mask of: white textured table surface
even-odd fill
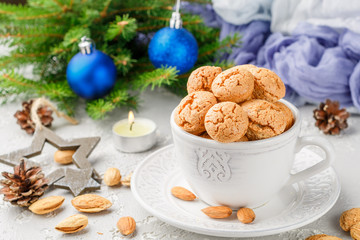
[[[66,199],[61,208],[52,213],[44,215],[35,215],[23,208],[15,207],[0,199],[0,239],[58,239],[62,238],[77,239],[220,239],[220,238],[201,235],[178,229],[162,222],[148,213],[135,201],[129,188],[123,187],[108,187],[104,184],[96,193],[105,197],[112,201],[113,205],[109,210],[95,214],[86,214],[89,218],[89,224],[86,229],[78,233],[70,235],[65,235],[53,229],[60,221],[69,216],[78,213],[71,205],[72,195],[67,190],[55,189],[46,192],[45,196],[58,195],[63,195]],[[123,176],[134,170],[137,164],[153,151],[171,143],[169,117],[172,110],[178,103],[180,98],[164,90],[157,90],[153,92],[147,92],[142,95],[142,106],[135,115],[152,119],[157,123],[159,130],[158,142],[157,146],[148,152],[137,154],[127,154],[118,152],[112,145],[111,132],[112,125],[118,120],[128,117],[126,110],[117,110],[104,120],[98,121],[92,120],[86,115],[83,104],[78,107],[76,117],[81,123],[76,126],[71,125],[62,119],[55,118],[52,129],[61,137],[65,139],[92,136],[100,136],[101,140],[89,159],[96,170],[102,175],[108,167],[115,167],[119,168]],[[336,160],[333,165],[340,179],[342,188],[339,200],[331,210],[317,221],[298,229],[271,236],[256,238],[260,240],[265,239],[304,239],[311,234],[324,233],[340,237],[344,239],[350,239],[349,234],[342,231],[338,223],[339,216],[345,210],[355,207],[360,207],[360,117],[352,115],[348,122],[350,126],[341,136],[326,136],[334,145],[336,153]],[[19,128],[13,115],[21,106],[21,101],[0,105],[0,155],[14,150],[28,146],[33,139]],[[120,216],[133,216],[137,223],[137,230],[135,234],[125,238],[117,231],[116,224]],[[315,106],[308,106],[300,109],[303,116],[302,129],[302,135],[322,135],[313,125],[312,111]],[[47,143],[42,154],[34,159],[44,165],[44,171],[57,167],[52,160],[53,153],[57,150]],[[0,171],[13,171],[10,167],[0,164]]]

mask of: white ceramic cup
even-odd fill
[[[213,206],[222,205],[228,206],[234,209],[245,206],[250,207],[255,207],[265,203],[285,186],[308,178],[324,170],[329,167],[334,158],[334,151],[330,142],[321,137],[310,136],[304,137],[299,137],[301,121],[300,114],[297,108],[289,102],[282,100],[280,101],[285,104],[292,110],[295,120],[293,126],[285,132],[277,136],[268,139],[246,142],[220,143],[213,140],[203,138],[188,133],[175,124],[174,119],[174,110],[170,119],[176,157],[186,179],[197,196],[206,203]],[[320,147],[325,153],[325,159],[318,163],[302,171],[295,174],[290,174],[293,164],[295,154],[307,145],[312,145]]]

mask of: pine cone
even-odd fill
[[[22,159],[20,165],[14,166],[14,173],[2,172],[2,176],[7,179],[1,179],[0,184],[4,187],[0,191],[1,194],[4,194],[4,201],[8,201],[12,204],[17,205],[24,207],[29,206],[40,198],[48,187],[48,180],[44,176],[40,167],[32,167],[26,170],[26,165],[24,159]]]
[[[340,131],[348,127],[347,120],[347,118],[351,115],[343,108],[344,109],[339,109],[340,105],[338,101],[332,101],[328,99],[327,99],[325,103],[321,103],[318,109],[313,110],[314,116],[316,120],[315,126],[316,126],[326,134],[337,135],[341,132]]]
[[[17,123],[22,127],[20,128],[24,130],[29,134],[33,134],[35,130],[35,127],[30,115],[31,105],[32,107],[33,100],[28,101],[30,102],[24,102],[22,103],[23,109],[22,111],[17,111],[14,115],[17,119]],[[38,109],[37,112],[38,115],[41,120],[42,124],[47,127],[50,127],[53,120],[52,114],[52,110],[46,106]]]

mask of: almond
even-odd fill
[[[117,226],[121,234],[125,235],[125,236],[130,234],[134,232],[136,228],[136,223],[134,219],[132,217],[128,216],[126,217],[124,217],[120,218],[118,222],[117,221]]]
[[[192,201],[196,199],[196,196],[190,191],[184,188],[179,186],[176,186],[171,189],[171,191],[172,195],[180,199],[187,201]]]
[[[351,209],[346,211],[342,213],[342,214],[339,221],[340,223],[340,227],[345,231],[349,231],[352,226],[359,222],[360,222],[360,208],[353,208]]]
[[[224,206],[211,206],[213,207],[208,207],[201,210],[203,212],[208,216],[211,218],[225,218],[229,217],[232,213],[232,209],[228,207]]]
[[[57,150],[54,155],[54,161],[60,164],[69,164],[73,162],[73,161],[72,157],[75,152],[75,150]]]
[[[133,173],[131,171],[131,173],[126,176],[126,177],[121,180],[121,184],[125,186],[130,187],[131,185],[131,178]]]
[[[92,194],[85,194],[74,198],[71,202],[72,204],[78,211],[83,212],[90,213],[99,212],[104,210],[112,206],[112,203],[107,199],[98,195]]]
[[[61,206],[65,199],[64,197],[60,196],[49,196],[51,197],[46,197],[39,200],[33,203],[29,208],[29,210],[36,214],[45,214],[53,211],[57,209]]]
[[[85,216],[81,214],[77,214],[69,217],[60,222],[55,228],[57,230],[66,233],[74,233],[79,231],[85,228],[88,224],[88,218]]]
[[[119,169],[115,168],[108,168],[104,175],[104,181],[106,185],[110,186],[114,186],[120,183],[121,179],[121,175]]]
[[[247,224],[253,222],[255,218],[255,214],[253,210],[249,208],[240,208],[237,212],[237,217],[239,221],[245,224]]]

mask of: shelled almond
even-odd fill
[[[232,213],[232,209],[228,207],[224,206],[212,206],[202,209],[201,211],[211,218],[222,219],[220,218],[225,218],[229,217]]]
[[[49,213],[59,208],[63,203],[65,199],[64,197],[60,196],[49,196],[51,197],[46,197],[39,200],[33,203],[29,208],[29,210],[36,214],[44,214]]]
[[[192,201],[196,199],[196,196],[190,191],[183,187],[177,186],[176,186],[171,189],[171,191],[172,195],[182,200],[188,201]]]
[[[249,208],[240,208],[237,212],[237,217],[239,221],[245,224],[247,224],[253,222],[255,219],[255,214],[253,210]]]

